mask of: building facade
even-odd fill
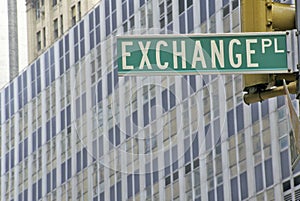
[[[79,21],[80,21],[82,16],[84,16],[87,12],[93,8],[93,6],[100,0],[90,0],[86,1],[74,0],[52,0],[48,1],[42,0],[26,0],[27,11],[28,43],[28,59],[30,63],[36,59],[43,52],[48,48],[57,40],[67,31]]]
[[[244,104],[242,98],[242,77],[238,75],[207,75],[128,77],[118,77],[117,65],[116,36],[127,34],[149,34],[240,32],[239,1],[161,0],[122,0],[122,4],[114,0],[101,1],[78,22],[37,57],[22,73],[0,92],[1,126],[1,200],[104,200],[108,201],[121,200],[231,200],[235,201],[242,200],[299,200],[300,179],[299,166],[292,172],[290,163],[289,142],[289,134],[291,127],[286,113],[285,98],[282,96],[249,106]],[[298,102],[292,97],[296,109]]]

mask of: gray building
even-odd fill
[[[238,75],[208,75],[128,77],[118,77],[116,45],[116,36],[126,34],[142,34],[240,32],[239,1],[165,0],[122,0],[122,2],[104,0],[99,3],[73,27],[32,63],[0,93],[1,111],[1,200],[136,200],[266,200],[299,200],[300,175],[298,166],[292,173],[289,149],[289,132],[291,128],[286,111],[285,98],[282,96],[249,106],[242,102],[242,77]],[[296,109],[298,102],[292,97]]]

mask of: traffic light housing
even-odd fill
[[[281,31],[290,30],[295,28],[295,16],[296,14],[294,5],[285,4],[274,2],[270,0],[241,0],[241,18],[242,32],[258,32]],[[295,81],[297,76],[291,73],[287,73],[285,74],[251,74],[243,76],[244,84],[244,91],[248,93],[244,97],[245,102],[248,103],[257,102],[257,98],[251,99],[252,96],[258,97],[262,91],[268,90],[269,97],[274,97],[270,91],[275,86],[282,86],[282,80],[285,79],[289,83]]]

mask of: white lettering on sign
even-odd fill
[[[149,41],[146,42],[146,44],[145,48],[143,44],[140,40],[138,43],[142,53],[142,58],[140,64],[139,69],[143,69],[144,67],[145,62],[148,69],[152,69],[152,67],[149,60],[148,55],[148,53],[151,42]]]
[[[196,64],[197,62],[201,62],[202,63],[202,67],[204,68],[208,67],[206,65],[206,63],[203,52],[201,43],[198,39],[195,44],[193,58],[192,64],[191,68],[196,68]]]
[[[223,40],[219,40],[219,50],[215,41],[216,40],[212,40],[211,43],[211,56],[212,64],[212,68],[216,68],[216,58],[217,58],[221,68],[224,68],[224,45]]]
[[[164,64],[161,63],[160,54],[160,47],[162,46],[166,46],[164,47],[168,46],[167,42],[166,42],[162,40],[161,40],[157,42],[156,47],[156,61],[158,68],[162,69],[162,70],[167,68],[169,64],[168,62],[164,62]]]
[[[257,39],[246,39],[246,53],[247,63],[247,67],[258,67],[258,63],[252,63],[251,59],[251,55],[254,54],[255,54],[255,50],[252,50],[251,48],[251,44],[253,43],[257,43]]]
[[[270,39],[262,39],[262,52],[264,55],[266,47],[271,47],[272,43],[272,40]]]
[[[174,69],[177,69],[178,67],[178,62],[177,57],[180,56],[182,57],[182,66],[181,64],[182,69],[185,69],[186,67],[186,54],[185,45],[185,41],[181,41],[181,52],[178,52],[177,49],[177,41],[173,41],[173,57]]]
[[[134,43],[130,41],[128,42],[122,42],[121,47],[122,45],[122,68],[125,70],[130,70],[134,68],[132,65],[127,66],[126,59],[126,57],[130,57],[131,55],[131,53],[130,52],[126,52],[126,46],[132,46],[133,44]]]
[[[284,53],[284,50],[279,50],[278,47],[278,41],[276,37],[274,40],[275,45],[274,49],[275,53]]]
[[[242,55],[240,54],[236,54],[235,56],[237,59],[237,63],[235,63],[233,57],[234,53],[233,48],[234,44],[238,45],[242,45],[241,44],[240,40],[236,39],[232,39],[229,43],[229,59],[230,63],[233,68],[239,68],[241,66],[242,62]]]

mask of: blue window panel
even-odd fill
[[[186,32],[185,27],[185,15],[183,14],[179,16],[179,30],[181,34],[184,34]]]
[[[97,93],[98,97],[97,95],[98,98],[98,100],[97,98],[98,102],[102,101],[102,80],[100,80],[97,85]]]
[[[46,141],[48,142],[49,141],[51,137],[50,125],[50,121],[51,120],[47,121],[46,126]]]
[[[5,89],[5,103],[6,105],[9,101],[9,89],[7,86]]]
[[[145,174],[145,187],[147,187],[151,185],[151,173],[147,172]]]
[[[94,12],[92,11],[89,15],[89,31],[92,31],[94,28]]]
[[[83,58],[85,55],[85,42],[83,39],[80,43],[80,55],[81,53],[80,58]]]
[[[77,120],[80,116],[80,107],[81,109],[80,104],[80,98],[79,96],[76,100],[76,118]]]
[[[76,167],[77,173],[81,171],[81,163],[82,165],[81,158],[81,151],[79,151],[78,153],[77,151],[76,158]]]
[[[64,58],[63,57],[58,61],[60,62],[59,67],[60,71],[60,75],[62,75],[64,72]]]
[[[84,147],[82,151],[83,163],[83,169],[87,167],[88,161],[87,149],[85,148]]]
[[[209,191],[208,194],[208,201],[215,201],[214,190],[215,189],[213,189]]]
[[[42,179],[39,179],[38,182],[38,199],[41,199],[42,195]]]
[[[90,50],[94,48],[95,45],[93,44],[95,43],[94,38],[94,31],[91,31],[89,35],[90,39]]]
[[[65,47],[65,52],[68,52],[69,50],[69,34],[68,34],[64,37]]]
[[[9,105],[6,105],[5,108],[5,120],[6,120],[10,117],[9,114]]]
[[[14,102],[13,100],[10,104],[10,115],[12,116],[14,113]]]
[[[265,161],[265,173],[266,187],[268,187],[272,185],[273,185],[274,182],[273,177],[273,171],[272,162],[272,158],[271,158]]]
[[[95,10],[95,22],[96,26],[100,24],[100,6],[97,6]]]
[[[187,80],[187,76],[183,76],[182,79],[182,100],[186,99],[188,95],[188,89]]]
[[[193,152],[192,150],[193,155],[193,159],[196,159],[194,158],[198,157],[199,153],[199,145],[198,134],[197,132],[193,135],[192,144]]]
[[[240,177],[240,181],[241,195],[241,199],[243,200],[247,198],[248,196],[248,189],[247,172],[245,172],[241,174]]]
[[[36,131],[34,131],[32,135],[32,151],[35,152],[37,147],[37,138]]]
[[[228,133],[228,137],[232,136],[232,134],[233,136],[235,132],[234,123],[234,113],[233,109],[228,112],[227,113],[227,121]]]
[[[138,115],[137,111],[136,111],[132,113],[132,117],[133,127],[133,134],[137,132],[138,128]]]
[[[212,135],[211,128],[210,124],[209,124],[205,126],[205,138],[206,150],[208,150],[212,148]]]
[[[105,20],[106,28],[106,35],[107,37],[110,33],[110,17],[109,17]]]
[[[149,103],[150,102],[145,103],[143,106],[143,110],[144,122],[144,126],[147,126],[149,123],[149,105],[148,107]]]
[[[23,74],[23,88],[27,87],[27,72],[26,70]]]
[[[71,108],[69,104],[66,108],[66,112],[67,122],[67,126],[71,125]]]
[[[164,173],[165,171],[165,176],[166,176],[170,174],[170,150],[168,150],[164,152],[164,164],[165,168]]]
[[[201,23],[205,22],[206,20],[206,2],[208,1],[199,0],[200,2],[200,17]]]
[[[70,179],[72,175],[72,166],[71,162],[72,162],[70,157],[67,161],[67,179]]]
[[[25,189],[24,192],[24,201],[28,201],[28,189]]]
[[[52,130],[52,136],[53,138],[56,134],[56,117],[52,117],[51,121],[52,127],[51,132]]]
[[[61,131],[65,129],[65,110],[64,108],[61,112]]]
[[[188,33],[191,33],[194,29],[194,24],[193,11],[193,7],[192,7],[188,9],[187,13],[187,17],[188,27],[187,26],[188,30]]]
[[[22,192],[18,194],[18,201],[22,201],[23,200],[22,197]]]
[[[121,139],[119,138],[121,138],[120,133],[120,129],[119,125],[116,125],[115,128],[115,146],[118,146],[120,143]]]
[[[156,105],[156,98],[155,97],[151,99],[150,103],[151,117],[151,121],[155,120],[156,118],[156,107],[155,109]]]
[[[217,200],[221,200],[219,201],[224,200],[224,192],[223,185],[221,185],[217,187]]]
[[[100,193],[100,201],[104,201],[105,199],[105,192],[101,192],[103,193]]]
[[[86,94],[85,92],[82,96],[82,114],[85,114],[86,112]]]
[[[185,138],[187,139],[184,139],[184,162],[186,165],[189,161],[190,163],[191,158],[190,153],[190,143],[189,138]]]
[[[74,38],[74,47],[78,42],[78,26],[75,26],[73,30]]]
[[[168,111],[168,92],[166,88],[162,93],[162,105],[164,112]]]
[[[242,130],[243,128],[244,130],[244,115],[243,108],[243,104],[239,104],[241,105],[238,105],[236,109],[237,125],[237,130],[238,132]]]
[[[253,123],[259,119],[259,118],[258,103],[253,103],[255,104],[251,104],[251,111],[252,123]]]
[[[14,155],[14,149],[15,148],[11,149],[10,154],[10,168],[13,168],[15,164],[14,157],[15,153]]]
[[[112,15],[112,29],[113,31],[116,30],[117,26],[117,12],[114,12]]]
[[[25,159],[28,155],[28,138],[25,138],[24,141],[24,157]]]
[[[197,88],[196,90],[196,76],[195,75],[191,75],[189,76],[190,88],[190,94],[194,94],[192,93],[196,92]]]
[[[66,53],[65,58],[65,63],[66,69],[67,71],[70,67],[70,60],[69,53]]]
[[[105,17],[107,17],[109,15],[110,11],[110,5],[109,4],[110,0],[105,0]]]
[[[118,84],[119,80],[118,75],[118,68],[114,68],[114,88],[116,88]]]
[[[222,0],[223,6],[227,5],[229,2],[229,0]]]
[[[169,97],[170,101],[170,109],[174,107],[176,104],[175,88],[175,87],[174,83],[171,87],[170,85]]]
[[[257,192],[261,191],[263,188],[264,187],[263,182],[262,166],[262,164],[258,164],[260,165],[255,166],[255,176],[256,192]]]
[[[44,55],[44,61],[45,71],[49,69],[49,55],[48,50]],[[24,82],[24,78],[23,76],[23,80]],[[23,73],[26,74],[26,73],[27,72]]]
[[[277,108],[279,108],[283,106],[284,104],[285,106],[285,97],[283,96],[278,96],[277,99]]]
[[[153,171],[153,184],[157,183],[159,179],[159,172],[157,171]]]
[[[114,130],[112,127],[111,130],[110,128],[108,132],[109,144],[109,148],[110,150],[113,146],[114,144]]]
[[[107,91],[109,92],[107,92],[109,96],[112,92],[112,72],[111,72],[107,74]]]
[[[75,58],[74,56],[75,60],[75,64],[79,59],[79,46],[77,45],[76,44],[75,48],[74,52],[75,50],[74,54],[75,52]]]
[[[261,109],[262,115],[261,113],[262,117],[263,117],[269,114],[269,102],[270,101],[266,100],[262,102],[261,105]]]
[[[173,147],[172,148],[172,163],[173,173],[178,167],[178,156],[177,145]]]
[[[20,110],[22,108],[23,104],[22,101],[23,103],[22,98],[22,92],[23,91],[19,90],[20,92],[18,96],[18,109]]]
[[[37,77],[37,83],[36,81],[37,89],[37,93],[38,95],[41,91],[41,77]]]
[[[122,21],[125,22],[123,21],[127,20],[127,2],[126,2],[122,4]]]
[[[42,137],[41,128],[42,127],[38,128],[38,148],[41,147],[42,143]]]
[[[128,198],[131,198],[133,194],[132,184],[133,184],[132,178],[132,174],[131,174],[127,176],[127,194]]]
[[[116,191],[117,197],[117,201],[122,201],[122,184],[120,180],[117,184],[117,193]]]
[[[32,97],[32,99],[35,98],[36,94],[36,85],[34,80],[31,84],[32,95],[31,99]]]
[[[35,66],[36,65],[32,64],[30,69],[31,75],[31,82],[35,80],[35,76],[36,74],[35,70]]]
[[[14,82],[11,82],[10,87],[9,85],[10,91],[10,99],[11,101],[14,97]]]
[[[52,190],[56,189],[56,182],[57,178],[56,180],[57,175],[56,172],[56,168],[52,170]]]
[[[48,194],[51,190],[51,175],[50,171],[47,175],[47,192]]]
[[[185,9],[185,0],[179,0],[178,3],[179,10],[179,14],[181,14]]]
[[[37,200],[36,191],[37,191],[36,187],[36,183],[35,182],[32,186],[32,200],[35,201]]]
[[[20,142],[18,146],[19,150],[19,158],[18,162],[21,162],[23,159],[23,142]]]
[[[238,187],[237,178],[238,177],[233,177],[235,178],[231,179],[231,193],[232,201],[239,201]]]
[[[104,153],[103,140],[103,136],[100,136],[99,139],[99,158],[101,158],[102,157]]]
[[[129,0],[129,16],[133,15],[134,11],[134,0]]]
[[[141,7],[145,4],[145,0],[140,0],[140,7]]]
[[[100,33],[100,27],[99,25],[96,29],[96,44],[98,45],[99,44],[101,40]]]
[[[114,12],[112,11],[116,10],[116,0],[111,0],[111,11]]]
[[[290,170],[289,163],[290,165],[289,158],[288,149],[280,153],[281,165],[281,171],[282,179],[283,179],[287,178],[290,174]]]
[[[54,49],[54,47],[51,47],[50,52],[50,65],[53,65],[55,62]]]
[[[55,79],[55,65],[52,65],[50,70],[51,76],[51,84]]]
[[[63,162],[61,165],[61,183],[63,184],[66,180],[66,162]]]
[[[98,144],[97,139],[95,139],[92,143],[92,156],[93,162],[96,161],[98,153],[97,152],[97,142]]]
[[[115,186],[114,185],[110,187],[110,201],[115,201]]]
[[[134,191],[136,195],[140,190],[140,181],[139,174],[137,173],[135,174],[134,175]]]
[[[62,57],[64,53],[63,46],[63,40],[62,38],[59,42],[59,57],[61,58]]]
[[[212,0],[210,1],[209,2],[209,17],[211,17],[215,12],[215,2],[216,1]]]
[[[125,120],[126,124],[126,139],[128,139],[131,135],[131,121],[130,116],[127,116]]]
[[[6,153],[5,158],[5,171],[6,173],[9,169],[9,153],[10,152]]]
[[[50,84],[50,75],[49,70],[46,70],[45,75],[45,84],[47,88]]]

